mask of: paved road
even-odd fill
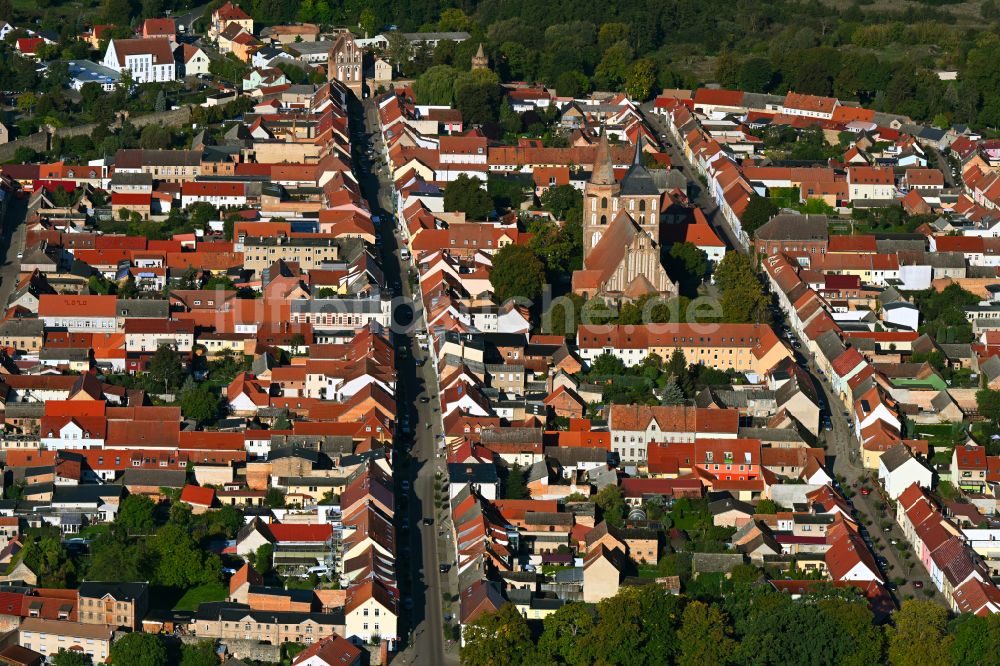
[[[20,260],[17,255],[24,251],[26,231],[24,221],[28,199],[15,198],[11,200],[5,217],[2,222],[2,235],[0,235],[0,256],[4,259],[0,268],[0,306],[4,311],[16,283],[20,267]]]
[[[879,495],[877,479],[873,481],[859,460],[859,447],[846,407],[836,394],[826,377],[821,374],[812,357],[804,348],[796,352],[797,361],[810,372],[826,406],[825,413],[829,415],[831,430],[822,432],[822,438],[835,475],[845,480],[847,485],[859,488],[866,480],[874,490],[868,497],[858,492],[852,500],[861,520],[871,520],[870,535],[875,553],[886,558],[890,565],[886,574],[889,579],[901,577],[907,581],[896,593],[897,597],[906,594],[923,597],[923,593],[912,586],[914,581],[921,580],[924,590],[932,590],[935,598],[943,603],[944,599],[933,586],[924,567],[912,557],[907,562],[896,547],[891,544],[891,540],[905,542],[902,531],[894,519],[890,501]],[[674,143],[667,127],[652,111],[651,103],[641,108],[647,121],[660,135],[673,163],[687,177],[689,199],[703,210],[709,222],[730,248],[740,249],[731,230],[722,217],[717,205],[702,185],[694,168]],[[885,532],[880,524],[888,518],[894,520],[889,532]],[[783,313],[775,312],[776,319],[788,327],[789,323]]]
[[[182,35],[190,34],[191,30],[191,25],[202,16],[209,5],[204,4],[182,13],[173,16],[178,26],[184,26],[184,31],[178,28]]]
[[[681,171],[688,181],[688,199],[700,208],[711,226],[730,249],[741,249],[732,231],[726,223],[715,201],[698,177],[698,172],[691,164],[676,144],[665,122],[652,112],[653,102],[642,105],[640,109],[646,121],[656,132],[670,157],[672,165]]]
[[[408,607],[412,602],[412,611],[404,612],[403,625],[412,632],[409,646],[393,661],[406,664],[457,664],[455,648],[447,644],[444,635],[444,614],[453,612],[451,605],[443,609],[443,593],[452,594],[451,574],[443,577],[439,572],[440,563],[452,561],[453,557],[440,555],[451,551],[438,535],[443,514],[435,515],[434,495],[435,472],[444,461],[435,457],[435,440],[442,432],[434,364],[428,361],[419,366],[416,360],[428,357],[408,330],[403,332],[398,325],[393,335],[397,356],[397,383],[398,435],[402,433],[404,423],[408,434],[397,437],[394,464],[397,479],[399,550],[397,557],[401,591]],[[402,301],[412,302],[412,290],[408,276],[411,266],[399,257],[399,241],[392,216],[391,185],[384,171],[378,171],[378,157],[382,152],[377,115],[371,101],[367,100],[364,105],[357,101],[351,108],[352,147],[356,147],[355,170],[372,213],[380,216],[380,246],[386,283]],[[393,317],[409,324],[411,308],[401,304]],[[414,329],[425,330],[419,306],[414,314]],[[424,518],[432,518],[432,524],[424,525]],[[366,154],[369,148],[373,149],[373,156]]]

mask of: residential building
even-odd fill
[[[102,64],[120,74],[127,71],[136,83],[162,82],[175,81],[176,69],[171,44],[168,40],[160,38],[144,38],[142,39],[112,39],[109,43]]]

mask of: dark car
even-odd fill
[[[919,580],[915,580],[912,584],[915,589],[923,589],[923,582]]]
[[[450,570],[451,566],[450,564],[444,563],[439,565],[439,569],[440,573],[446,573]]]
[[[423,524],[426,525],[433,525],[434,521],[435,520],[431,517],[427,518],[423,518]]]
[[[423,404],[425,404],[429,402],[430,400],[431,399],[426,396],[423,396],[419,398],[419,401]]]

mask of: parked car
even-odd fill
[[[434,521],[433,517],[423,518],[423,524],[426,525],[433,525]]]
[[[923,589],[923,582],[919,580],[916,580],[912,582],[913,587],[916,589]]]
[[[439,569],[440,573],[446,573],[450,570],[451,566],[451,565],[447,563],[443,563],[439,565]]]
[[[871,493],[871,489],[866,487],[863,487],[860,491],[862,495],[866,496],[870,494]]]
[[[411,485],[409,481],[404,479],[401,484],[401,487],[404,492],[409,492],[411,487]]]

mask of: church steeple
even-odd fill
[[[615,180],[610,148],[606,133],[602,131],[597,149],[590,183],[596,185],[611,185],[615,184]]]
[[[480,42],[477,52],[471,61],[471,70],[483,69],[487,69],[489,65],[489,58],[485,55],[482,42]]]

